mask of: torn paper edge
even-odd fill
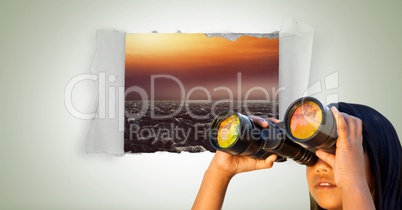
[[[221,37],[227,39],[231,41],[235,41],[239,38],[243,36],[248,36],[260,38],[265,38],[272,39],[279,38],[279,31],[274,31],[276,32],[268,33],[205,33],[206,36],[210,38],[215,37]]]

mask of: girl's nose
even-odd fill
[[[315,166],[315,172],[319,174],[322,173],[328,173],[332,171],[332,167],[328,165],[328,164],[321,160],[317,160],[319,161],[315,164],[314,168]]]

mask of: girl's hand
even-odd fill
[[[254,159],[250,157],[237,155],[235,156],[229,154],[221,151],[217,151],[209,167],[205,173],[200,189],[192,208],[193,210],[204,209],[221,209],[227,188],[227,187],[232,177],[238,173],[260,169],[271,168],[276,158],[276,155],[272,155],[263,160]],[[254,122],[264,128],[268,127],[268,122],[258,117],[250,117]],[[277,120],[272,119],[272,121],[277,122]]]
[[[315,154],[333,168],[336,185],[342,189],[349,186],[354,187],[361,185],[367,185],[367,181],[365,171],[365,159],[362,144],[363,139],[362,134],[362,120],[344,113],[340,113],[334,106],[330,109],[333,113],[337,124],[338,139],[336,145],[336,155],[331,154],[318,150]]]
[[[264,160],[260,159],[255,159],[247,156],[237,155],[236,156],[220,151],[216,151],[216,153],[210,164],[210,169],[218,170],[229,177],[232,177],[238,173],[250,171],[255,170],[271,168],[273,164],[277,157],[275,154],[271,155]],[[269,125],[267,121],[259,117],[253,116],[248,117],[256,124],[260,125],[261,127],[265,128]],[[269,119],[274,122],[278,122],[278,120],[274,119]]]

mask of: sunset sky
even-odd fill
[[[272,98],[272,88],[277,89],[278,85],[279,39],[258,38],[246,36],[241,37],[234,42],[227,39],[218,37],[209,38],[202,34],[126,34],[126,64],[125,87],[137,86],[143,88],[148,95],[148,99],[151,99],[151,75],[169,75],[178,79],[180,83],[169,78],[158,78],[154,80],[155,100],[179,100],[183,98],[179,84],[183,84],[186,96],[193,87],[200,87],[191,93],[190,100],[207,100],[207,95],[201,88],[208,91],[213,99],[230,99],[229,93],[221,89],[214,91],[215,88],[224,87],[229,88],[233,94],[233,99],[238,99],[238,72],[241,73],[241,96],[243,100],[246,92],[254,88],[267,90]],[[249,95],[249,99],[258,100],[267,99],[261,90],[255,90]],[[141,99],[140,94],[132,93],[127,96],[128,101]]]

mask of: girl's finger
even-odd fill
[[[320,150],[318,150],[317,149],[316,154],[319,158],[325,162],[333,168],[334,168],[335,164],[335,156],[332,154],[330,154]]]
[[[274,123],[280,123],[281,121],[275,118],[268,118],[268,120]]]
[[[274,154],[272,155],[271,155],[264,160],[257,160],[257,162],[255,166],[255,169],[262,169],[271,168],[273,166],[275,159],[276,161],[277,156]]]
[[[336,108],[337,107],[331,107],[331,110],[334,116],[337,126],[338,139],[337,140],[337,146],[340,145],[347,143],[348,135],[348,129],[347,125],[343,116]]]
[[[345,114],[344,113],[344,118],[347,124],[348,130],[349,141],[357,140],[359,142],[356,142],[362,144],[362,121],[358,118]],[[350,143],[352,143],[351,141]]]
[[[263,128],[265,128],[269,126],[269,123],[264,119],[260,117],[256,116],[249,116],[250,119],[256,124],[257,124]]]

